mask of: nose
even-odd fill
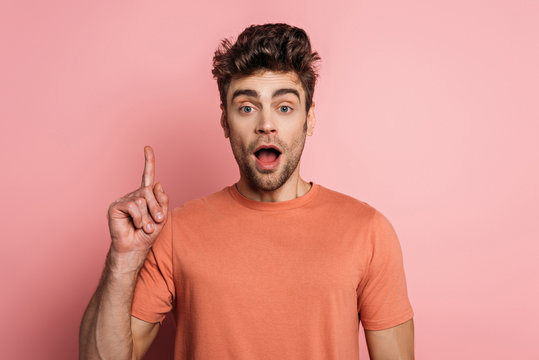
[[[261,112],[259,118],[256,129],[255,130],[257,134],[272,134],[277,132],[277,129],[270,115],[263,112]]]

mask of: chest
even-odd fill
[[[291,297],[319,296],[323,295],[355,296],[362,269],[361,242],[359,232],[354,227],[343,224],[325,224],[319,220],[289,217],[284,222],[267,215],[263,218],[251,219],[227,219],[227,221],[209,221],[205,224],[182,229],[175,233],[174,248],[174,268],[181,287],[186,293],[197,294],[203,293],[226,297],[235,296],[239,299],[258,301],[271,294],[273,301],[289,301]]]

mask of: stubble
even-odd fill
[[[259,142],[250,144],[247,150],[241,147],[239,139],[237,141],[231,136],[229,138],[232,150],[241,172],[245,175],[247,180],[253,188],[259,189],[265,191],[273,191],[279,189],[290,177],[294,172],[299,164],[304,147],[306,138],[307,126],[307,118],[303,127],[303,132],[296,138],[292,144],[288,145],[284,144],[278,139],[274,138],[272,143],[276,144],[283,151],[281,161],[286,161],[276,169],[264,170],[258,169],[252,160],[252,155]]]

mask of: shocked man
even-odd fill
[[[177,208],[169,210],[167,197],[160,183],[154,183],[155,161],[152,147],[145,147],[145,165],[141,187],[112,203],[108,211],[111,245],[101,281],[84,314],[80,330],[80,358],[141,359],[154,339],[166,314],[172,311],[176,322],[175,359],[232,359],[237,360],[284,359],[357,360],[359,356],[359,322],[363,325],[371,359],[414,359],[413,311],[408,298],[401,248],[396,233],[387,218],[369,204],[300,177],[300,161],[307,134],[312,136],[315,123],[313,96],[317,75],[315,65],[321,59],[311,48],[308,36],[302,29],[284,24],[265,24],[246,28],[233,43],[225,39],[214,55],[213,74],[217,80],[221,101],[221,127],[229,141],[240,172],[239,181],[205,197],[189,201]]]

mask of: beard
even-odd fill
[[[289,146],[281,142],[277,137],[270,141],[271,138],[266,138],[267,143],[271,142],[275,144],[280,148],[282,152],[279,166],[275,169],[267,170],[261,169],[257,169],[255,164],[252,160],[252,156],[256,147],[261,144],[258,142],[252,143],[246,149],[240,146],[240,140],[235,141],[231,135],[229,139],[233,153],[240,170],[245,176],[247,180],[253,188],[265,191],[273,191],[279,189],[290,177],[294,172],[299,164],[306,140],[307,121],[305,121],[302,132]]]

